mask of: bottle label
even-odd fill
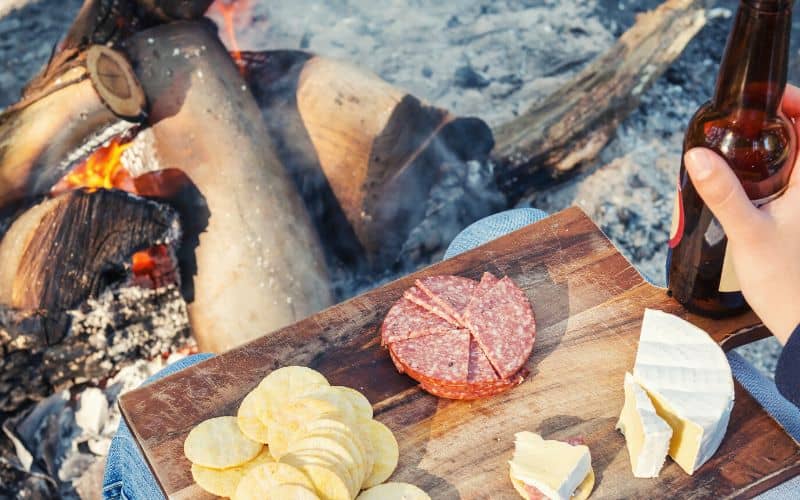
[[[684,233],[684,228],[685,224],[683,203],[682,196],[682,191],[680,185],[680,180],[678,180],[671,228],[669,246],[672,250],[677,247],[681,241]]]
[[[733,264],[730,245],[726,245],[726,250],[723,262],[719,291],[725,293],[741,292],[741,287],[736,273]],[[751,201],[758,209],[782,196],[788,187],[788,184],[785,188],[770,196],[760,199]],[[715,220],[712,226],[718,224]]]

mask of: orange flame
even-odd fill
[[[122,154],[132,144],[123,142],[122,138],[114,138],[109,144],[98,149],[81,164],[70,172],[55,185],[52,190],[52,194],[59,194],[76,188],[86,188],[91,190],[104,189],[118,189],[136,193],[133,178],[121,163]]]
[[[218,10],[222,17],[227,40],[231,50],[232,56],[238,67],[243,71],[243,60],[241,54],[241,50],[236,35],[235,20],[236,14],[246,12],[250,9],[249,0],[218,0],[212,5],[212,9]]]

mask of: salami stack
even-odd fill
[[[535,339],[535,322],[531,305],[523,291],[508,277],[500,279],[486,272],[480,282],[456,276],[438,276],[418,280],[390,310],[381,328],[381,342],[386,346],[397,369],[419,382],[424,390],[439,397],[466,400],[484,398],[502,393],[520,384],[527,373],[524,366],[531,354]]]

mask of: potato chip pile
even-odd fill
[[[379,499],[429,500],[430,496],[415,486],[403,483],[384,483],[394,471],[399,460],[399,447],[390,429],[373,418],[372,405],[361,393],[348,387],[331,386],[323,375],[309,368],[293,366],[274,371],[243,399],[236,417],[218,417],[202,422],[191,431],[184,444],[184,453],[192,463],[192,477],[200,487],[212,494],[237,500],[262,499],[303,500],[308,499],[349,500],[357,497],[362,500]]]

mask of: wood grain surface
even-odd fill
[[[235,414],[240,401],[268,372],[285,365],[306,365],[322,371],[333,384],[353,386],[366,394],[375,407],[376,418],[393,429],[400,445],[400,465],[391,480],[412,482],[427,491],[433,499],[518,498],[507,475],[516,431],[530,430],[553,440],[583,436],[591,450],[598,483],[592,498],[699,498],[752,497],[800,473],[800,448],[737,383],[736,401],[726,438],[716,456],[691,477],[669,460],[658,479],[633,479],[623,436],[614,427],[622,406],[624,372],[632,369],[645,307],[673,312],[702,326],[720,343],[742,330],[752,337],[756,317],[749,315],[719,322],[690,316],[661,289],[648,284],[581,210],[573,208],[470,252],[353,299],[247,345],[123,396],[120,403],[124,416],[165,492],[172,498],[207,498],[192,482],[189,463],[183,455],[183,441],[193,426],[210,417]],[[396,372],[376,333],[384,314],[419,275],[456,274],[476,279],[486,270],[513,278],[530,297],[537,317],[537,344],[528,365],[531,373],[525,383],[505,395],[473,402],[442,401],[419,390],[412,380]]]

